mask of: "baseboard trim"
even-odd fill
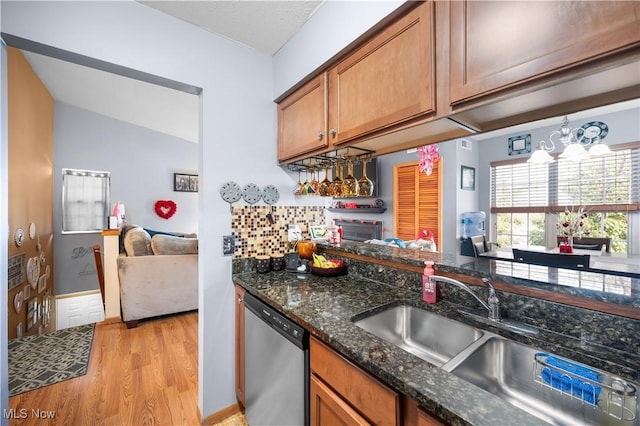
[[[109,317],[111,318],[107,318],[101,323],[106,324],[111,324],[123,322],[122,321],[120,317]]]
[[[237,402],[212,414],[202,420],[201,425],[204,426],[211,426],[216,424],[229,417],[238,413],[242,412],[241,406]]]
[[[100,290],[98,289],[96,290],[90,290],[71,293],[69,293],[58,295],[55,296],[56,300],[71,298],[96,294],[100,294]]]

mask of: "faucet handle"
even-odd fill
[[[495,320],[500,320],[500,311],[499,309],[500,303],[495,291],[495,289],[491,283],[488,278],[482,278],[482,282],[488,287],[489,291],[488,304],[490,308],[489,318]]]

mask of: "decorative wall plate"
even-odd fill
[[[256,184],[250,183],[244,187],[242,196],[245,202],[249,204],[254,204],[262,198],[262,194],[260,189]]]
[[[262,197],[265,203],[271,205],[276,203],[279,199],[279,194],[278,190],[275,186],[271,185],[267,185],[263,188],[262,193]]]
[[[15,230],[14,237],[14,241],[17,247],[21,247],[24,241],[24,232],[22,228],[18,228]]]
[[[588,122],[578,129],[576,136],[581,143],[586,144],[591,144],[606,137],[608,133],[608,127],[605,123],[597,121],[592,122]]]
[[[14,295],[14,308],[16,312],[16,313],[20,313],[22,305],[23,305],[23,295],[22,291],[20,291]]]
[[[38,281],[40,269],[39,257],[33,257],[28,259],[27,266],[27,280],[30,285],[32,289],[36,289]]]
[[[36,235],[36,227],[35,223],[31,222],[29,226],[29,231],[28,229],[29,237],[31,240],[35,239]]]
[[[240,186],[236,182],[230,181],[223,184],[220,190],[221,195],[223,200],[229,203],[237,202],[242,196],[242,192]]]

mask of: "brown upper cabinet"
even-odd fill
[[[531,1],[527,2],[483,1],[456,1],[450,3],[450,103],[454,105],[497,92],[502,89],[534,81],[638,46],[640,42],[640,2],[632,1]]]
[[[435,111],[434,66],[433,2],[425,2],[407,13],[375,35],[342,60],[285,98],[278,106],[278,157],[281,162],[307,153],[327,151],[342,143],[388,128]]]
[[[328,147],[327,126],[328,109],[326,87],[327,89],[327,73],[322,73],[289,96],[278,105],[278,160],[283,161],[313,151],[321,150]]]
[[[435,95],[433,2],[426,2],[411,11],[379,33],[338,64],[329,70],[329,126],[333,144],[337,145],[372,132],[380,130],[435,111]]]

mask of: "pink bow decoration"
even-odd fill
[[[421,239],[426,240],[432,240],[433,242],[435,234],[430,230],[426,228],[421,228],[418,233],[416,237],[416,241]]]
[[[438,152],[438,144],[432,144],[417,148],[417,152],[421,157],[419,168],[420,172],[425,172],[428,176],[432,174],[433,164],[437,162],[441,158]]]

